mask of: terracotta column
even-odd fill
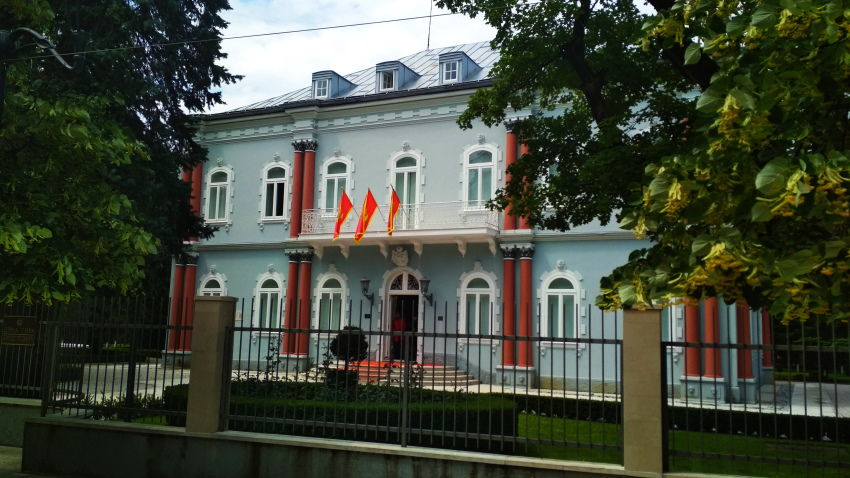
[[[505,150],[506,158],[506,169],[505,184],[507,184],[512,176],[506,171],[510,166],[516,162],[517,156],[517,136],[513,131],[515,126],[517,125],[517,120],[512,121],[505,121],[504,124],[507,131],[506,138],[506,146]],[[513,208],[510,204],[506,208],[504,214],[504,230],[516,230],[516,217],[510,214]]]
[[[516,333],[515,314],[516,305],[515,296],[515,282],[516,248],[513,246],[503,246],[501,250],[504,258],[504,284],[502,294],[504,299],[504,303],[502,333],[507,338],[503,341],[501,366],[515,366],[515,356],[516,342],[513,340],[508,340],[507,337],[515,337]]]
[[[770,322],[770,316],[767,308],[765,306],[761,311],[762,342],[763,346],[768,346],[772,345]],[[773,367],[772,351],[768,349],[763,349],[763,360],[762,365],[765,367]]]
[[[184,299],[183,294],[185,270],[185,264],[178,263],[182,260],[178,255],[178,261],[174,269],[174,281],[172,294],[171,311],[171,319],[170,323],[172,327],[176,327],[180,325],[182,320],[183,306]],[[171,330],[169,334],[168,346],[168,350],[176,350],[180,340],[181,331],[177,330]]]
[[[748,346],[752,344],[751,335],[750,310],[745,301],[739,301],[736,305],[736,318],[738,343]],[[739,378],[750,379],[754,378],[753,372],[752,353],[752,349],[738,349],[738,374]]]
[[[531,300],[532,264],[532,258],[534,250],[533,245],[529,245],[519,248],[520,260],[520,314],[519,337],[532,337],[532,304]],[[517,365],[521,367],[533,367],[532,350],[532,344],[528,341],[520,341],[518,345],[519,354],[518,355]]]
[[[719,306],[717,298],[711,298],[706,301],[705,310],[705,343],[712,344],[717,344],[719,341]],[[722,378],[722,374],[720,368],[720,356],[719,349],[711,347],[705,349],[705,377],[710,378]]]
[[[302,210],[302,203],[304,168],[303,162],[304,158],[305,145],[303,141],[293,141],[291,144],[295,150],[293,159],[294,165],[292,179],[292,200],[291,211],[290,238],[297,238],[300,234],[301,230]]]
[[[193,212],[195,216],[200,217],[201,213],[202,178],[203,172],[203,164],[199,162],[193,169],[191,173],[192,196],[190,203]],[[189,239],[192,242],[196,242],[199,240],[196,236]]]
[[[700,342],[700,319],[698,306],[686,306],[685,317],[685,341],[691,343],[696,343]],[[701,368],[700,351],[699,347],[694,346],[692,347],[687,347],[685,358],[686,364],[685,377],[699,377],[701,374]]]
[[[303,180],[303,188],[301,208],[302,210],[315,208],[314,196],[315,184],[315,151],[318,145],[317,141],[313,140],[306,140],[302,142],[305,146]],[[299,220],[299,224],[303,223]]]
[[[297,297],[299,278],[299,269],[300,253],[292,251],[285,252],[289,258],[289,265],[287,279],[286,303],[284,328],[297,328],[298,306],[298,297]],[[285,332],[283,340],[281,354],[285,355],[293,353],[295,349],[295,332]]]
[[[197,253],[187,253],[185,276],[183,292],[186,300],[183,317],[181,325],[189,327],[193,326],[194,308],[194,301],[196,293],[195,285],[196,279],[196,266],[198,259]],[[192,330],[185,330],[181,336],[181,340],[178,347],[182,350],[191,350]]]
[[[311,286],[312,252],[307,252],[302,254],[299,281],[299,317],[298,328],[304,331],[297,333],[297,339],[296,350],[293,352],[298,355],[306,355],[308,351],[310,321],[311,303],[310,298]]]
[[[528,219],[525,215],[519,219],[519,229],[524,230],[531,229]],[[520,148],[520,156],[524,155],[528,153],[528,147],[525,143],[521,143]]]

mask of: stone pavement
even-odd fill
[[[0,478],[26,477],[35,478],[48,478],[43,475],[36,475],[21,473],[22,448],[0,446]]]

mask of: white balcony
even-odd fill
[[[381,204],[360,244],[376,244],[384,246],[392,242],[409,242],[419,246],[423,243],[457,243],[463,253],[467,242],[491,242],[491,249],[495,249],[495,238],[499,231],[499,223],[500,213],[481,206],[471,207],[468,202],[458,201],[454,202],[439,202],[414,205],[403,205],[396,216],[393,236],[389,238],[387,226],[390,206]],[[319,209],[309,209],[302,212],[302,229],[300,238],[314,246],[331,244],[337,217],[337,210]],[[358,224],[360,210],[351,213],[341,228],[340,237],[332,244],[344,247],[353,244],[354,233]]]

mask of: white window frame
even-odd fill
[[[314,86],[314,99],[325,99],[329,97],[330,85],[330,80],[326,78],[321,79],[316,79]],[[322,89],[324,90],[324,94],[319,93]],[[321,86],[323,84],[323,89]]]
[[[571,326],[573,338],[577,338],[580,328],[580,322],[579,309],[581,308],[580,301],[580,288],[576,285],[574,281],[564,276],[557,276],[552,278],[544,285],[542,293],[542,299],[540,302],[541,309],[540,332],[540,338],[549,338],[557,340],[566,338],[567,325],[564,319],[558,320],[555,325],[557,330],[554,331],[548,330],[550,308],[548,306],[550,296],[557,296],[562,307],[561,299],[565,296],[573,296],[573,320]],[[552,289],[551,287],[554,282],[561,279],[567,280],[573,289]],[[561,309],[560,307],[557,315],[560,315]]]
[[[563,338],[559,339],[543,335],[544,328],[543,324],[548,324],[548,311],[546,305],[551,283],[560,278],[566,279],[573,284],[578,312],[575,316],[575,338],[587,337],[586,323],[587,318],[586,301],[586,290],[583,286],[583,276],[576,271],[567,269],[564,261],[557,261],[554,269],[539,276],[541,284],[537,291],[537,299],[540,311],[538,318],[537,331],[538,336],[542,339],[540,343],[541,355],[545,355],[548,348],[555,348],[562,349],[566,348],[575,349],[580,354],[586,347],[585,343],[565,342]]]
[[[251,322],[253,327],[260,327],[260,317],[259,310],[261,299],[261,294],[274,292],[278,293],[279,304],[277,306],[278,313],[277,324],[277,328],[283,328],[283,324],[286,316],[285,309],[286,305],[285,288],[285,280],[282,275],[276,272],[267,272],[257,276],[253,293],[254,300],[252,314],[252,320]],[[275,289],[267,288],[263,288],[262,285],[268,279],[273,279],[278,283],[279,287]],[[254,332],[254,335],[268,335],[277,334],[276,332],[265,331],[261,332]]]
[[[478,151],[486,151],[491,153],[492,157],[491,192],[490,194],[491,198],[495,197],[495,192],[499,187],[502,179],[501,152],[497,146],[490,143],[481,143],[466,147],[461,156],[460,160],[462,167],[460,181],[461,185],[460,198],[466,210],[486,210],[486,206],[470,204],[468,197],[469,177],[470,170],[475,169],[482,170],[481,166],[469,164],[470,155]],[[481,180],[479,179],[479,199],[480,194]],[[480,198],[477,202],[481,202]]]
[[[227,279],[225,275],[218,272],[211,272],[202,276],[199,280],[198,295],[201,296],[227,296],[227,287],[226,285]],[[219,288],[209,288],[208,283],[212,280],[217,280],[220,286]]]
[[[663,327],[662,330],[662,341],[675,342],[680,342],[684,341],[684,323],[686,306],[683,304],[677,304],[663,309],[662,314],[662,320],[664,320],[663,315],[665,311],[669,311],[667,319],[668,323],[668,330],[671,336],[665,339],[663,336]],[[674,362],[678,363],[679,359],[683,350],[681,346],[666,346],[667,353],[672,354]]]
[[[460,304],[462,304],[457,326],[460,334],[472,333],[477,335],[481,325],[476,321],[476,331],[467,332],[467,323],[466,298],[468,293],[476,293],[485,289],[469,289],[468,284],[475,279],[484,279],[489,285],[491,319],[491,329],[489,335],[501,335],[501,309],[500,305],[501,292],[497,285],[497,277],[495,273],[483,270],[481,263],[476,261],[472,271],[462,274],[459,279],[461,286],[457,291],[457,296]],[[463,344],[487,344],[491,345],[493,353],[495,353],[500,341],[495,339],[487,339],[462,337],[458,339],[459,346]]]
[[[441,84],[445,84],[456,83],[460,81],[461,77],[461,62],[458,60],[451,61],[442,62],[440,71],[441,77]],[[451,65],[455,67],[453,71],[455,78],[447,78],[447,74],[451,72],[447,69]]]
[[[260,218],[258,222],[260,224],[271,222],[288,222],[291,214],[290,208],[291,202],[290,198],[291,192],[291,168],[288,163],[281,161],[275,161],[265,165],[261,171],[261,183],[259,193],[260,200],[259,205],[259,210]],[[265,209],[266,205],[267,185],[280,183],[282,181],[285,185],[283,211],[283,216],[267,216]],[[267,178],[268,172],[275,168],[280,168],[284,169],[286,177],[283,181],[276,179],[271,180]]]
[[[233,185],[234,179],[234,173],[232,167],[218,166],[207,172],[206,178],[206,183],[204,189],[204,219],[207,224],[231,224],[231,220],[234,191]],[[223,184],[227,186],[227,191],[225,195],[225,213],[223,218],[210,219],[210,207],[213,186],[212,181],[212,176],[218,172],[223,172],[227,174],[227,181]],[[216,183],[216,189],[223,183]]]
[[[313,291],[314,299],[313,314],[311,324],[311,329],[318,330],[320,322],[320,312],[321,298],[324,293],[335,292],[341,292],[341,299],[342,304],[340,310],[341,315],[340,320],[340,328],[349,325],[349,306],[348,299],[350,296],[350,290],[348,286],[348,280],[346,275],[337,271],[335,266],[331,263],[328,272],[319,275],[316,280],[316,286]],[[325,283],[333,278],[340,283],[341,288],[329,288],[325,287]],[[323,339],[332,339],[333,335],[327,334],[320,337]],[[318,334],[312,334],[314,343],[319,341]]]
[[[327,203],[328,195],[332,194],[336,195],[336,191],[327,191],[327,179],[334,179],[345,178],[346,182],[346,192],[351,198],[354,187],[352,176],[354,169],[354,163],[349,156],[332,156],[324,160],[321,168],[319,185],[320,195],[320,205],[324,215],[332,216],[336,216],[339,203],[339,196],[335,197],[334,206],[330,209],[325,207]],[[336,173],[332,174],[328,172],[329,167],[336,163],[342,163],[346,165],[346,173],[342,174]]]
[[[378,88],[379,92],[391,91],[395,91],[397,88],[398,74],[397,70],[394,69],[390,70],[383,70],[378,72]],[[391,75],[392,79],[392,84],[389,88],[384,86],[384,79],[387,74]]]

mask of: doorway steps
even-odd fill
[[[420,379],[424,388],[454,390],[460,388],[466,388],[481,384],[476,378],[453,366],[433,365],[419,365],[413,364],[411,368],[411,380]],[[357,369],[361,383],[386,383],[388,378],[391,384],[400,384],[404,376],[404,367],[398,363],[391,367],[388,362],[372,362],[361,364]]]

